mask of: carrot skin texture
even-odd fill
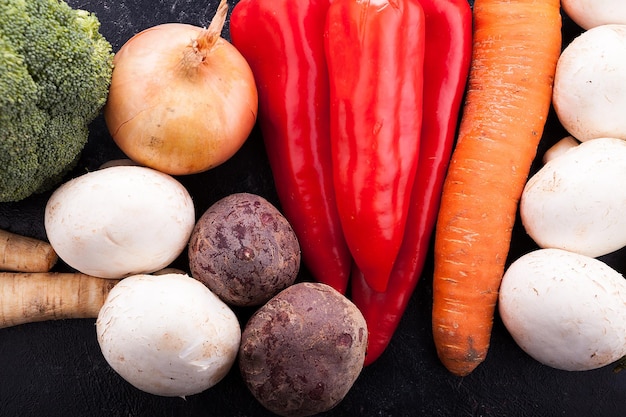
[[[96,318],[109,292],[119,280],[99,278],[79,273],[60,273],[56,272],[38,273],[20,273],[2,272],[0,278],[0,329],[27,323],[51,320],[82,318]]]
[[[430,249],[431,240],[439,207],[441,191],[455,139],[461,104],[467,80],[471,55],[472,23],[472,12],[467,0],[420,0],[425,16],[424,100],[419,159],[415,181],[413,187],[404,238],[385,292],[377,292],[369,286],[358,268],[353,268],[351,296],[353,301],[362,312],[368,324],[368,346],[365,365],[369,365],[378,359],[386,349],[396,330],[420,278]]]
[[[469,375],[485,358],[489,347],[498,292],[508,254],[519,200],[542,135],[551,102],[553,78],[561,46],[561,20],[559,0],[476,0],[473,7],[474,26],[473,53],[466,99],[457,141],[445,181],[435,235],[432,322],[434,341],[440,361],[452,373],[459,376]]]
[[[331,152],[328,103],[329,89],[323,38],[324,22],[330,0],[241,0],[232,11],[230,25],[232,42],[247,60],[254,74],[259,95],[259,124],[265,145],[282,211],[292,226],[300,242],[303,261],[315,280],[329,285],[344,294],[347,289],[352,261],[342,230],[336,206],[331,167]]]
[[[0,271],[27,272],[46,272],[50,271],[57,261],[58,257],[51,245],[47,242],[37,239],[12,233],[4,230],[0,230]]]
[[[377,291],[384,291],[401,244],[406,223],[411,191],[417,167],[422,116],[424,34],[424,13],[419,3],[413,0],[370,2],[355,0],[334,0],[329,7],[326,22],[326,55],[330,85],[332,165],[337,206],[346,241],[355,263],[370,286]]]

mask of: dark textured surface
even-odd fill
[[[296,417],[317,414],[332,408],[344,397],[360,374],[367,346],[366,325],[364,318],[356,306],[327,285],[318,283],[301,282],[287,288],[256,311],[246,325],[242,334],[238,360],[242,377],[255,397],[270,410],[285,416]]]
[[[345,399],[327,416],[432,416],[537,417],[622,416],[626,414],[626,372],[614,373],[612,367],[581,373],[569,373],[544,367],[526,356],[515,344],[497,319],[487,360],[473,373],[465,378],[452,377],[439,363],[433,346],[430,325],[431,279],[432,265],[430,261],[397,332],[388,349],[376,363],[365,369]],[[62,321],[30,324],[0,330],[0,417],[51,416],[133,417],[188,416],[258,416],[271,415],[260,406],[247,390],[236,368],[214,388],[186,399],[156,397],[134,389],[111,370],[100,353],[95,336],[95,320]],[[205,26],[209,22],[218,1],[178,0],[70,0],[70,5],[96,12],[102,23],[102,30],[116,50],[133,34],[154,24],[169,22],[182,22]],[[208,173],[180,178],[194,197],[198,214],[220,198],[234,192],[254,192],[278,205],[261,141],[256,130],[243,148],[232,160]],[[44,239],[43,210],[48,195],[40,195],[15,204],[0,204],[0,228]],[[123,156],[112,143],[102,120],[93,122],[90,142],[74,175],[93,169],[107,160]],[[518,224],[510,257],[516,257],[534,247]],[[552,114],[540,153],[552,141],[559,139],[563,133]],[[623,253],[604,258],[620,271],[626,270]],[[566,21],[566,42],[578,29]],[[243,322],[251,311],[237,310]]]
[[[300,250],[297,238],[289,223],[276,207],[257,194],[245,193],[235,193],[220,200],[207,209],[197,222],[192,233],[188,247],[189,270],[193,277],[201,281],[227,303],[237,306],[259,306],[296,281],[300,265]]]

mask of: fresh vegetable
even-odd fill
[[[365,2],[357,0],[334,0],[327,11],[325,46],[330,88],[330,130],[333,174],[337,207],[348,247],[366,282],[376,291],[385,291],[403,238],[419,154],[422,113],[424,43],[424,14],[420,4],[412,0]]]
[[[201,392],[214,386],[228,373],[236,358],[241,336],[239,323],[233,311],[203,284],[187,275],[177,274],[156,275],[137,275],[126,278],[113,288],[104,302],[96,321],[97,339],[105,359],[118,374],[136,388],[155,395],[183,397]]]
[[[105,103],[111,78],[113,56],[111,44],[98,32],[100,24],[96,16],[85,11],[72,9],[65,1],[51,0],[0,0],[0,121],[0,202],[18,201],[38,192],[46,191],[61,182],[63,177],[75,164],[88,139],[88,125],[99,113]]]
[[[345,397],[362,370],[367,342],[367,328],[364,318],[356,306],[344,296],[326,284],[301,282],[284,290],[255,312],[244,328],[239,353],[239,367],[244,380],[253,395],[265,408],[280,416],[310,416],[330,410]]]
[[[176,274],[181,274],[185,275],[187,273],[186,272],[178,268],[172,267],[169,267],[156,271],[149,275],[157,275]]]
[[[276,190],[285,216],[289,221],[300,241],[303,262],[315,280],[330,285],[342,294],[347,290],[352,260],[344,238],[335,201],[332,173],[329,116],[329,89],[323,35],[329,0],[240,0],[231,12],[230,27],[232,41],[248,61],[256,78],[259,95],[259,123],[273,175]]]
[[[626,191],[616,179],[626,178],[626,141],[614,138],[597,138],[580,144],[545,165],[529,179],[523,191],[519,209],[522,222],[527,233],[540,247],[558,248],[593,257],[602,256],[626,246],[626,220],[623,215],[624,202],[626,201]]]
[[[473,8],[473,53],[466,99],[456,145],[445,180],[435,234],[432,321],[434,340],[440,361],[453,374],[462,376],[471,373],[485,358],[489,345],[498,292],[509,250],[518,204],[541,138],[550,106],[554,72],[561,48],[561,21],[559,0],[517,0],[513,2],[500,0],[475,0]]]
[[[300,250],[298,240],[289,223],[271,203],[260,196],[248,193],[235,193],[221,199],[208,208],[196,223],[189,241],[188,257],[191,275],[202,282],[217,295],[228,304],[239,306],[257,306],[263,304],[279,292],[294,283],[299,271],[300,263]]]
[[[358,268],[353,268],[351,298],[364,315],[368,324],[369,337],[365,365],[371,364],[385,351],[402,317],[421,275],[428,254],[439,205],[440,195],[454,142],[460,107],[466,83],[471,55],[472,23],[471,9],[467,0],[450,0],[446,1],[420,0],[425,16],[425,38],[423,114],[418,167],[413,188],[404,238],[385,292],[377,292],[366,283]]]
[[[559,120],[565,129],[578,140],[583,141],[599,137],[613,137],[626,139],[626,119],[622,116],[626,110],[626,61],[624,57],[626,53],[626,24],[624,25],[601,25],[584,32],[567,45],[559,58],[554,81],[553,102],[554,108]]]
[[[513,262],[504,274],[499,296],[499,312],[506,327],[519,346],[532,357],[545,365],[569,371],[581,371],[594,369],[613,363],[626,355],[626,281],[621,274],[599,260],[559,249],[540,249],[522,256]]]
[[[45,208],[44,222],[48,240],[60,258],[71,267],[83,273],[104,278],[120,278],[130,275],[153,272],[167,266],[179,256],[186,247],[195,223],[195,210],[193,201],[184,186],[171,176],[149,168],[137,166],[116,166],[91,172],[70,180],[58,187],[50,197]]]
[[[584,29],[590,29],[597,26],[608,24],[626,24],[626,4],[621,0],[561,0],[561,5],[564,12],[578,25]]]
[[[123,165],[124,166],[140,166],[139,164],[134,161],[128,158],[121,158],[119,159],[114,159],[106,161],[100,165],[98,169],[103,169],[111,167]]]
[[[556,158],[562,155],[571,148],[576,147],[581,143],[570,135],[568,135],[559,140],[548,148],[543,155],[542,159],[542,163],[545,164],[551,160]]]
[[[57,254],[49,243],[35,238],[20,235],[4,230],[0,230],[0,271],[28,272],[49,272],[58,260]]]
[[[0,272],[0,328],[4,328],[29,323],[51,320],[87,318],[96,318],[105,299],[110,290],[117,284],[117,280],[99,278],[78,273],[40,272],[35,273],[17,272]]]
[[[220,36],[228,9],[227,0],[222,0],[210,25],[207,29],[180,23],[167,23],[148,28],[129,39],[116,54],[109,96],[104,112],[106,123],[115,142],[128,157],[141,164],[174,175],[191,174],[206,171],[226,161],[238,151],[249,135],[256,121],[257,109],[257,92],[253,75],[248,64],[234,46]]]

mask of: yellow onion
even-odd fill
[[[249,135],[256,121],[258,106],[257,90],[252,72],[246,60],[233,45],[220,36],[228,9],[226,1],[222,0],[210,25],[206,28],[180,23],[166,23],[149,28],[135,35],[126,42],[115,55],[113,73],[108,100],[104,110],[105,121],[113,140],[128,157],[139,164],[173,175],[183,175],[203,172],[225,162],[239,150]]]

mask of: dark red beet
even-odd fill
[[[202,282],[217,295],[227,303],[238,306],[253,306],[262,304],[295,281],[300,267],[300,247],[296,236],[287,220],[273,205],[260,196],[248,193],[236,193],[222,199],[210,206],[197,222],[190,238],[188,254],[191,275]]]
[[[365,321],[360,311],[351,301],[328,285],[302,282],[291,286],[272,298],[251,317],[244,328],[239,353],[239,367],[244,380],[255,398],[267,409],[278,415],[292,417],[309,416],[327,411],[336,406],[346,395],[359,375],[363,367],[368,335]]]

